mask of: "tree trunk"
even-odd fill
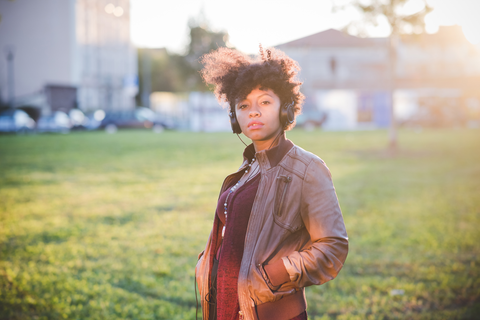
[[[150,52],[146,49],[142,51],[141,59],[142,75],[142,86],[141,101],[143,107],[150,108],[150,96],[152,89],[151,83],[152,78],[151,69],[151,59]]]
[[[395,113],[394,94],[396,83],[396,60],[397,42],[398,38],[396,34],[392,33],[389,39],[389,49],[388,47],[389,54],[389,70],[388,74],[389,78],[388,80],[389,86],[388,91],[389,89],[390,115],[389,140],[389,148],[394,151],[397,150],[398,146],[397,123],[396,125]]]

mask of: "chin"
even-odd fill
[[[246,136],[253,141],[261,141],[268,140],[275,137],[276,135],[275,133],[267,134],[269,133],[259,132],[252,132],[254,133],[250,133],[247,135]]]

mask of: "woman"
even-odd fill
[[[196,277],[200,293],[204,319],[257,319],[294,320],[307,319],[304,288],[311,285],[320,285],[334,278],[342,267],[348,251],[348,241],[342,216],[329,170],[321,159],[295,145],[285,137],[285,132],[295,126],[295,116],[300,113],[304,97],[299,90],[301,83],[295,80],[300,66],[279,50],[272,49],[264,51],[260,46],[260,59],[254,60],[236,50],[221,48],[202,57],[204,67],[202,74],[206,83],[214,86],[216,95],[220,100],[229,104],[229,114],[233,132],[242,133],[253,141],[243,152],[244,161],[238,171],[226,177],[221,189],[213,226],[204,251],[200,254],[196,269]]]

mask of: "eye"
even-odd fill
[[[247,107],[247,104],[241,104],[237,106],[237,109],[241,110]]]
[[[266,100],[265,100],[260,103],[263,105],[267,105],[271,103],[270,101]]]

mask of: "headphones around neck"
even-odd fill
[[[280,122],[283,126],[283,129],[295,121],[294,105],[295,105],[293,98],[290,103],[283,104],[280,108],[279,115]],[[231,125],[232,130],[234,134],[238,134],[243,133],[236,118],[235,106],[230,105],[230,110],[229,114]]]

